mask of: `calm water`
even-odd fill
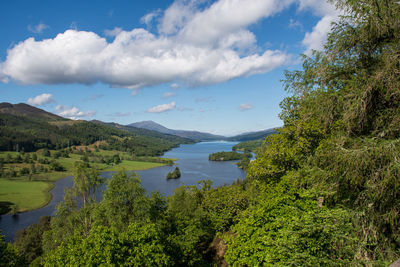
[[[176,163],[181,172],[181,178],[174,180],[165,180],[167,173],[173,170],[176,166],[165,166],[143,171],[136,172],[141,176],[143,186],[148,192],[157,191],[166,196],[173,194],[174,190],[183,183],[186,185],[196,185],[199,180],[212,180],[214,187],[232,183],[232,182],[245,177],[245,172],[238,168],[231,162],[214,162],[208,160],[208,154],[221,151],[231,151],[232,146],[236,144],[235,142],[203,142],[198,144],[183,145],[166,153],[163,157],[168,158],[175,158],[179,159]],[[11,241],[17,231],[30,225],[38,222],[41,216],[54,215],[56,205],[63,200],[64,192],[64,188],[72,187],[72,177],[67,177],[56,182],[54,188],[51,192],[53,197],[49,205],[37,210],[32,211],[19,214],[18,216],[4,215],[0,217],[0,228],[5,236],[6,241]],[[101,175],[107,178],[112,177],[112,173],[106,172]]]

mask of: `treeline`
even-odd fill
[[[256,139],[258,140],[253,140],[241,142],[233,146],[232,150],[235,151],[254,152],[255,154],[256,150],[256,149],[260,148],[263,143],[264,139]]]
[[[221,151],[223,152],[218,152],[210,154],[209,156],[209,160],[212,161],[223,161],[240,160],[243,155],[243,154],[233,151],[228,151],[230,152]]]

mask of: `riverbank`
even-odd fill
[[[75,162],[82,160],[82,155],[72,153],[65,157],[58,157],[55,159],[50,156],[44,156],[38,153],[24,153],[23,158],[28,154],[30,159],[35,155],[36,160],[24,160],[3,164],[3,169],[6,172],[12,172],[17,173],[16,177],[4,178],[0,178],[0,215],[18,212],[19,213],[38,209],[45,206],[51,201],[52,197],[50,192],[54,187],[54,182],[68,176],[72,176]],[[127,153],[115,151],[104,151],[100,150],[96,152],[92,152],[92,157],[104,157],[112,155],[118,155],[119,161],[110,163],[100,162],[90,162],[91,166],[101,171],[119,171],[123,170],[132,171],[140,171],[167,165],[171,162],[153,162],[134,160],[129,160],[129,156]],[[60,170],[48,170],[46,165],[38,162],[50,162],[55,161],[63,168]],[[0,154],[4,158],[16,159],[20,154],[13,152],[4,152]],[[26,174],[18,176],[18,173],[22,173],[24,169],[29,169]],[[54,155],[58,151],[51,151],[49,155]]]

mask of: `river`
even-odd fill
[[[165,196],[172,195],[175,189],[183,183],[186,185],[196,185],[199,180],[212,180],[214,187],[232,183],[238,179],[243,179],[245,176],[245,172],[238,168],[232,161],[228,162],[216,162],[208,160],[208,154],[223,151],[231,151],[232,147],[237,142],[202,142],[194,144],[183,145],[165,153],[163,157],[177,159],[176,164],[180,169],[182,178],[178,179],[166,180],[167,173],[173,170],[176,166],[164,166],[142,171],[137,171],[141,178],[143,187],[149,192],[158,191]],[[25,228],[32,224],[37,223],[42,216],[55,215],[55,208],[58,203],[63,200],[64,192],[64,188],[72,187],[72,177],[66,177],[55,182],[55,186],[51,192],[53,197],[50,203],[46,207],[31,211],[22,213],[16,216],[8,215],[2,215],[0,218],[0,228],[7,242],[11,241],[18,230]],[[101,175],[106,178],[110,178],[113,174],[109,172],[105,172]]]

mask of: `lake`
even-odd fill
[[[182,145],[167,152],[161,157],[178,159],[175,164],[180,168],[181,174],[181,178],[178,179],[166,180],[167,173],[174,170],[175,166],[164,166],[152,169],[141,171],[137,171],[141,178],[143,187],[149,192],[158,191],[165,196],[172,195],[175,189],[183,183],[186,185],[196,185],[199,180],[213,180],[213,187],[231,184],[238,179],[243,179],[246,175],[244,171],[238,168],[232,161],[228,162],[216,162],[208,160],[208,154],[223,151],[231,151],[232,147],[237,142],[220,142],[204,142],[186,145]],[[41,216],[55,215],[55,208],[58,203],[63,200],[64,192],[64,188],[72,187],[72,177],[66,177],[55,182],[55,186],[51,192],[53,197],[50,203],[44,207],[33,211],[22,213],[16,216],[8,215],[2,215],[0,218],[0,228],[7,242],[11,241],[17,231],[30,225],[38,222]],[[101,175],[107,178],[111,177],[113,173],[105,172]]]

